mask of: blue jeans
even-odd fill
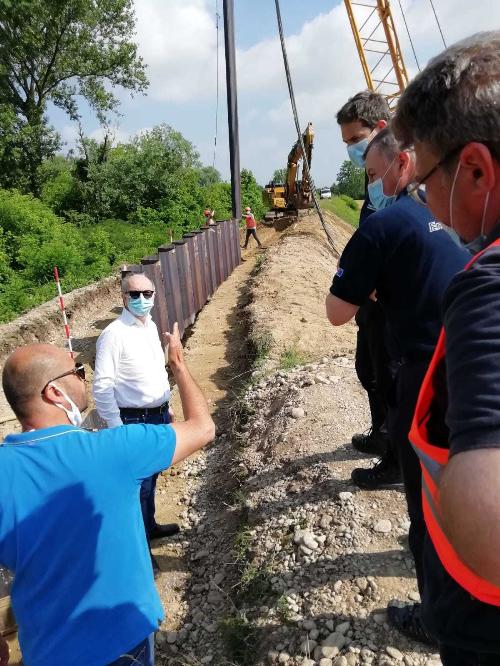
[[[141,507],[146,533],[149,542],[149,534],[154,529],[156,524],[155,517],[155,491],[158,474],[156,474],[143,480],[140,491],[140,499]],[[171,419],[168,410],[160,414],[155,414],[142,417],[122,416],[122,420],[125,425],[132,424],[145,423],[155,425],[170,423]]]
[[[111,663],[107,666],[154,666],[155,662],[154,649],[154,634],[151,634],[138,645],[136,647],[122,655],[116,660]]]

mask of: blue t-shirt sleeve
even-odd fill
[[[444,305],[445,312],[444,323],[446,334],[446,364],[448,395],[448,408],[446,420],[450,433],[450,444],[451,454],[478,448],[500,448],[500,403],[499,396],[500,376],[500,270],[500,249],[494,248],[483,255],[469,270],[459,273],[451,283],[447,292]]]
[[[377,282],[382,270],[384,258],[378,236],[378,226],[373,223],[373,218],[362,227],[356,231],[347,244],[340,258],[337,271],[334,276],[330,290],[331,294],[351,304],[361,306],[366,302],[376,287]]]
[[[127,465],[136,480],[142,480],[168,468],[172,463],[176,442],[176,432],[170,424],[159,425],[137,424],[131,424],[115,428],[110,432],[117,433]]]

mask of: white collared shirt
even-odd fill
[[[124,407],[145,408],[157,407],[170,399],[170,388],[165,363],[165,357],[161,345],[156,325],[148,314],[144,324],[124,308],[120,316],[101,333],[97,342],[93,389],[93,393],[98,413],[107,423],[110,428],[122,425],[119,409]]]

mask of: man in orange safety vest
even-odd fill
[[[399,101],[393,125],[396,136],[407,146],[414,144],[417,162],[417,181],[426,187],[427,203],[438,220],[449,226],[474,255],[468,266],[451,281],[443,302],[443,329],[419,396],[409,437],[422,466],[422,501],[427,530],[424,557],[423,619],[430,632],[439,639],[442,666],[498,666],[500,659],[500,341],[500,31],[477,34],[454,45],[433,59],[406,89]]]

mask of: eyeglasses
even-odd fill
[[[46,383],[42,389],[41,393],[43,394],[48,385],[53,382],[64,377],[69,376],[74,374],[78,376],[81,380],[85,381],[86,374],[84,365],[81,363],[76,363],[74,368],[51,379]]]
[[[155,292],[152,290],[131,290],[127,292],[133,299],[135,299],[139,298],[141,294],[148,300],[152,298]]]
[[[407,189],[407,194],[412,194],[422,187],[437,170],[452,159],[462,150],[463,146],[461,145],[456,147],[444,155],[429,171],[424,177],[415,182],[412,186]],[[423,189],[425,190],[425,186]]]

